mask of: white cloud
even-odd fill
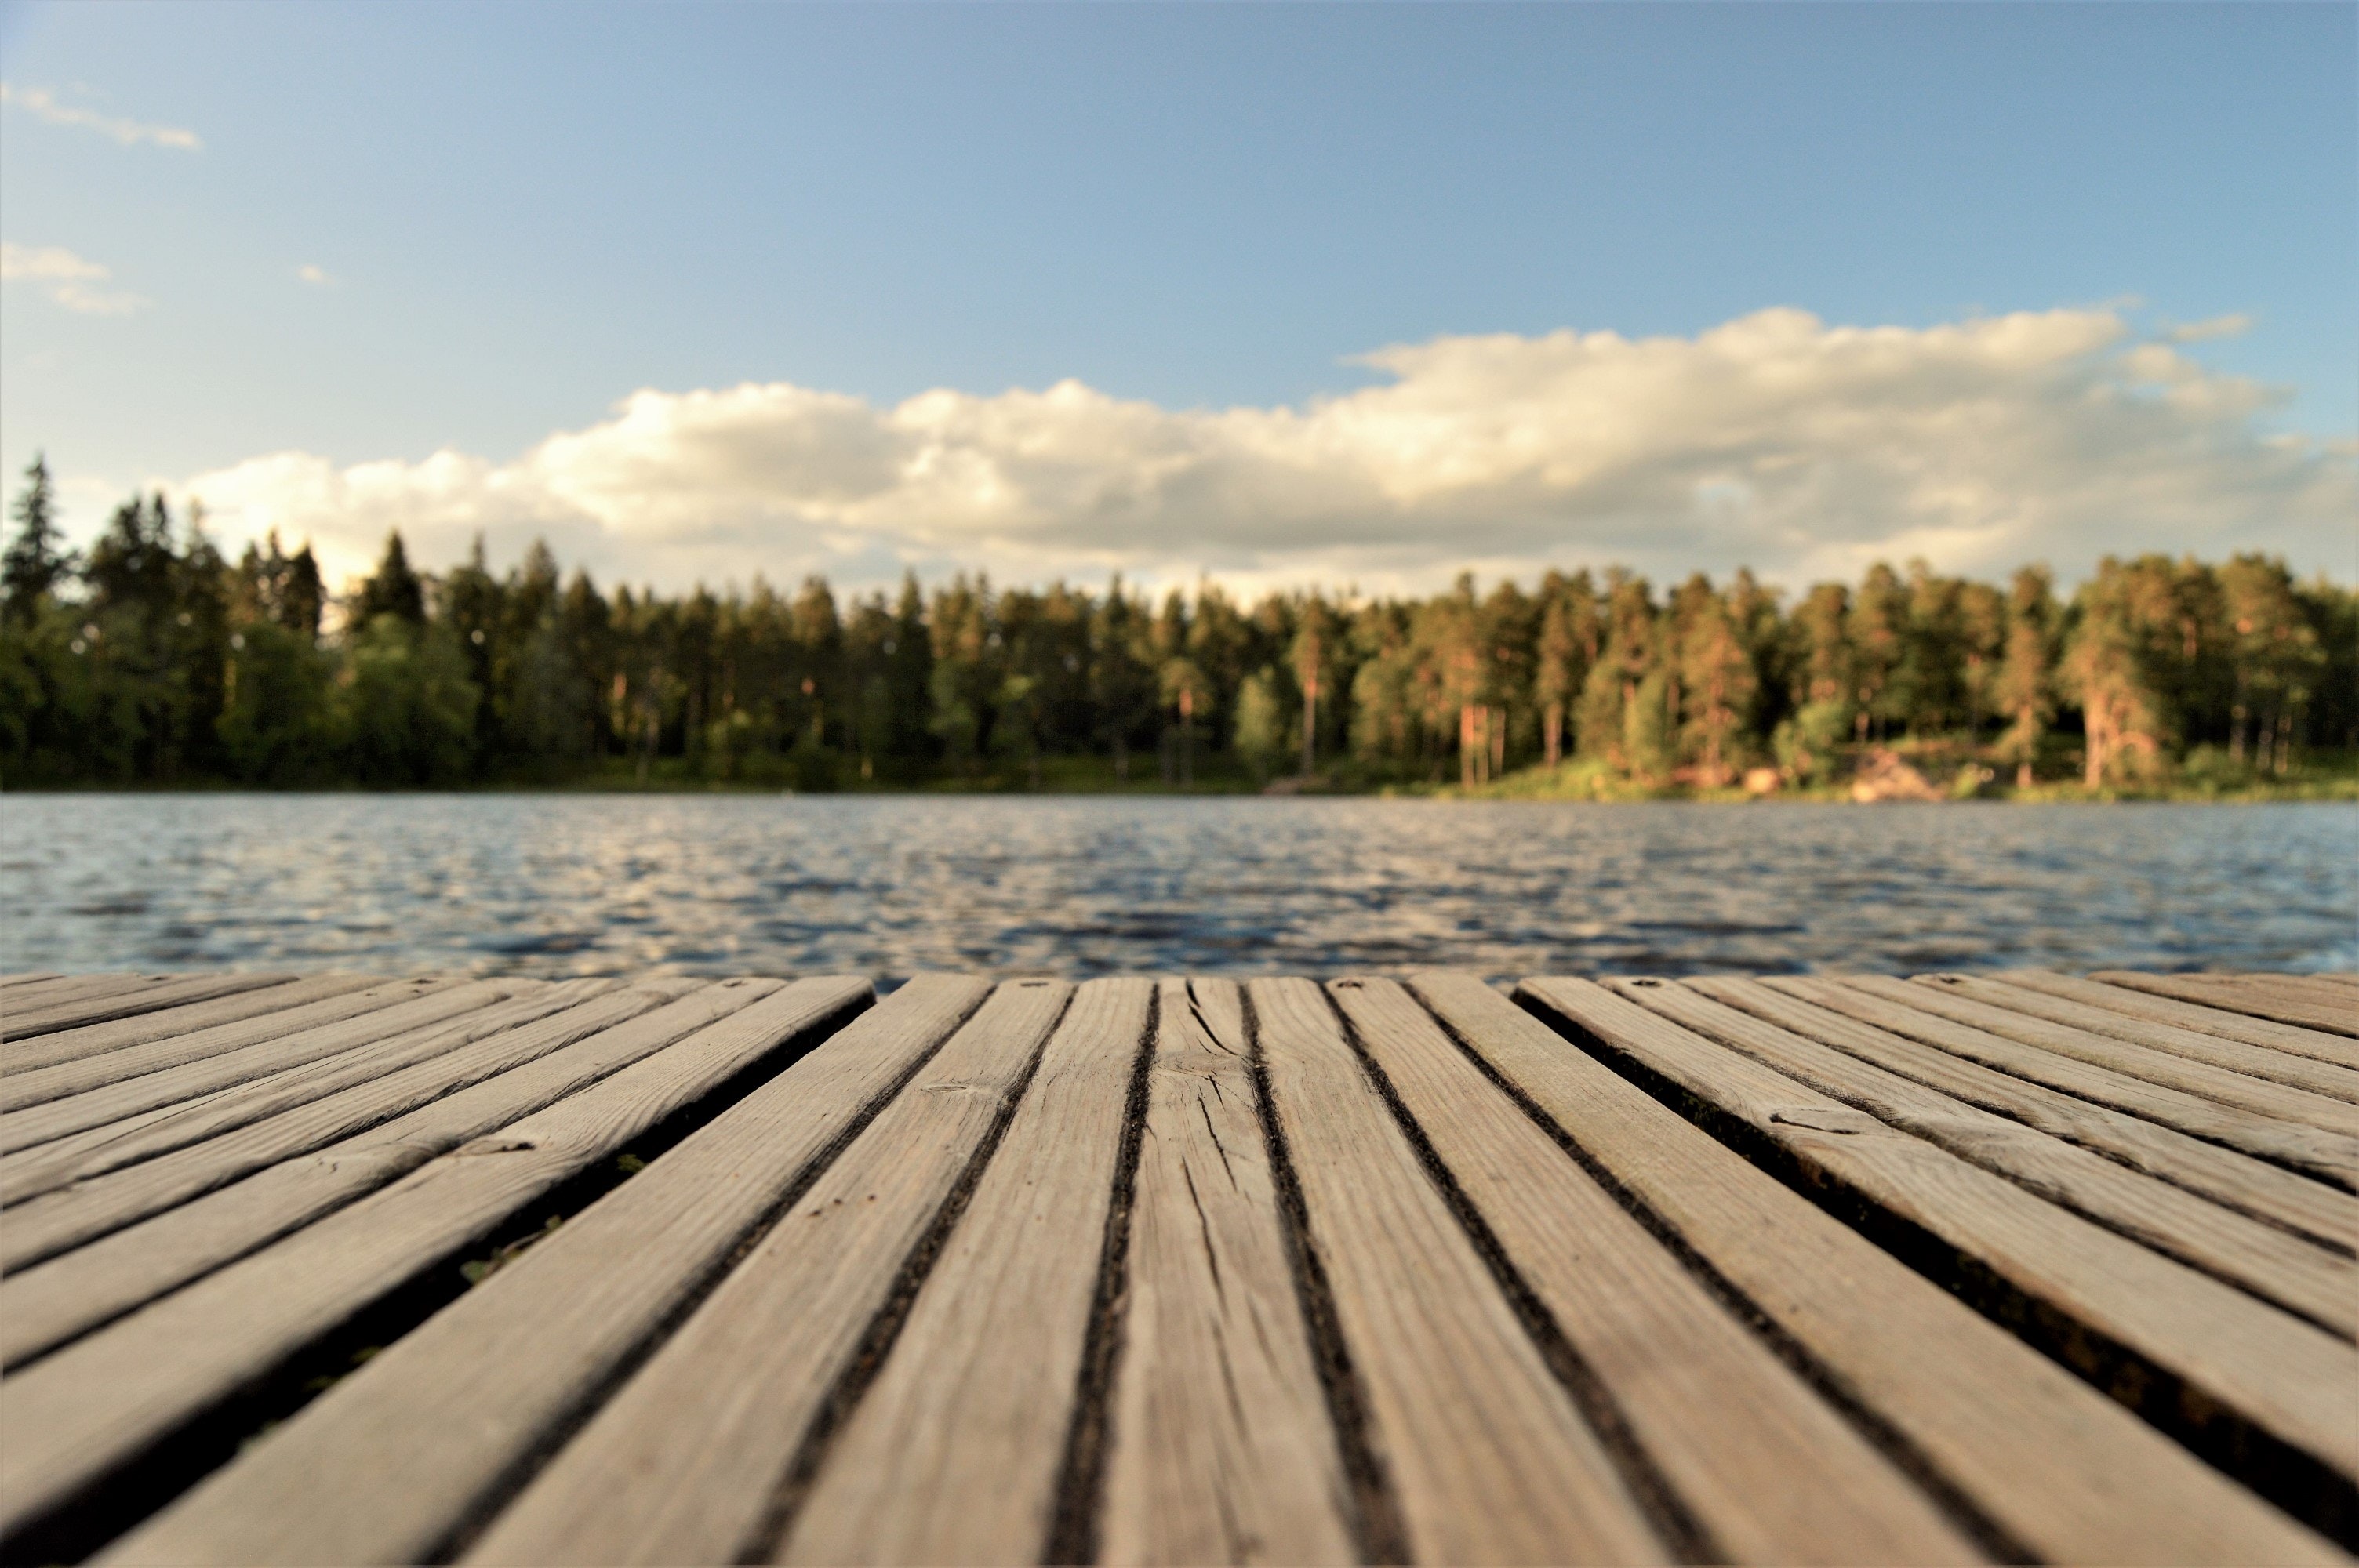
[[[0,81],[0,103],[19,108],[50,124],[91,130],[128,146],[145,143],[174,150],[199,151],[203,144],[195,133],[182,128],[146,124],[61,103],[50,90],[37,87],[22,88]]]
[[[54,303],[81,314],[125,315],[144,308],[150,302],[136,295],[93,287],[111,277],[111,269],[59,246],[31,247],[0,242],[0,281],[29,282],[43,286]]]
[[[2198,322],[2180,324],[2170,329],[2167,334],[2169,341],[2177,342],[2192,342],[2240,336],[2248,331],[2254,323],[2248,315],[2237,313],[2225,315]]]
[[[782,383],[628,396],[604,422],[552,435],[511,462],[455,452],[344,467],[304,452],[264,456],[188,481],[223,526],[316,537],[334,571],[363,569],[395,525],[425,562],[455,560],[479,528],[500,560],[545,533],[564,560],[667,586],[824,570],[846,587],[954,565],[984,567],[1005,580],[1123,570],[1145,580],[1190,580],[1201,569],[1243,583],[1353,579],[1368,589],[1426,587],[1465,567],[1487,574],[1622,561],[1659,577],[1747,565],[1788,583],[1921,554],[1943,569],[1987,573],[2045,558],[2071,576],[2107,551],[2269,549],[2348,571],[2359,462],[2318,442],[2265,437],[2256,421],[2283,396],[2134,335],[2114,309],[2017,314],[1919,329],[1832,327],[1797,309],[1766,309],[1690,338],[1628,339],[1611,332],[1444,338],[1365,355],[1386,383],[1298,406],[1174,411],[1071,383],[987,395],[935,389],[892,406]]]
[[[315,287],[329,287],[335,281],[325,270],[315,265],[307,264],[298,268],[296,275],[300,281]]]

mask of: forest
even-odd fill
[[[1154,600],[1115,579],[1103,589],[998,587],[981,575],[840,598],[824,580],[667,597],[567,574],[543,544],[502,575],[483,552],[437,573],[413,566],[397,532],[369,578],[332,594],[308,544],[288,556],[275,535],[230,560],[210,538],[196,503],[177,519],[163,494],[125,501],[86,553],[65,548],[47,467],[37,460],[12,506],[0,608],[0,784],[9,787],[440,788],[570,784],[790,789],[1434,789],[1606,797],[1836,790],[1860,768],[1900,756],[1951,794],[2246,794],[2345,787],[2359,752],[2359,600],[2326,579],[2297,580],[2278,559],[2108,558],[2068,596],[2036,565],[2002,585],[1887,565],[1789,598],[1742,571],[1717,584],[1701,573],[1664,590],[1624,570],[1550,572],[1536,584],[1459,582],[1423,600],[1300,590],[1240,603],[1210,582]]]

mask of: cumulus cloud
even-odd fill
[[[0,242],[0,281],[33,283],[41,287],[57,305],[82,314],[120,315],[136,311],[150,302],[136,295],[96,287],[112,276],[109,267],[88,260],[60,246],[32,247]]]
[[[457,452],[346,466],[305,452],[266,455],[189,481],[223,525],[316,537],[334,568],[360,570],[397,525],[423,560],[453,559],[480,529],[498,559],[544,534],[564,558],[664,586],[821,570],[850,587],[959,564],[1019,580],[1120,569],[1148,582],[1212,574],[1243,583],[1353,579],[1368,589],[1427,587],[1466,567],[1488,574],[1620,561],[1660,576],[1746,565],[1788,583],[1859,572],[1871,559],[1924,557],[1942,569],[1992,573],[2037,558],[2072,575],[2107,551],[2269,549],[2347,572],[2359,471],[2349,453],[2260,428],[2282,395],[2206,368],[2103,308],[2027,313],[1916,329],[1832,326],[1797,309],[1767,309],[1690,337],[1628,338],[1609,331],[1441,338],[1364,355],[1382,383],[1295,406],[1173,410],[1072,383],[989,395],[934,389],[891,406],[784,383],[630,395],[596,425],[556,434],[508,462]]]
[[[0,103],[17,108],[48,124],[92,131],[126,146],[147,144],[183,151],[200,151],[202,145],[197,135],[188,129],[137,122],[62,103],[50,90],[36,87],[22,88],[0,81]]]

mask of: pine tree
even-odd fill
[[[426,616],[423,584],[410,566],[398,530],[389,533],[385,553],[375,574],[365,580],[354,601],[350,622],[355,630],[364,629],[380,615],[391,615],[413,626],[423,625]]]
[[[8,621],[20,624],[31,622],[42,600],[53,595],[60,584],[75,570],[72,554],[62,546],[62,535],[56,523],[53,488],[43,454],[38,453],[26,471],[26,486],[12,506],[11,515],[20,527],[0,557],[0,586],[5,589],[0,610]]]

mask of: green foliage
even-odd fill
[[[1274,669],[1266,666],[1245,678],[1239,690],[1234,742],[1238,754],[1260,779],[1266,780],[1281,764],[1290,749],[1287,708],[1279,692],[1279,678]]]

